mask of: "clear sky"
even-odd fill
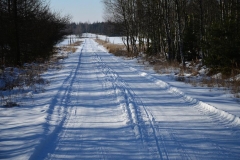
[[[104,12],[102,0],[49,0],[50,6],[53,11],[60,12],[62,16],[65,15],[71,15],[72,17],[71,22],[88,22],[88,21],[92,23],[93,22],[100,22],[104,21],[103,16],[103,10]]]

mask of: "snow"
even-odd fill
[[[214,75],[213,74],[212,78],[217,79],[222,79],[222,74],[220,73],[218,73]]]
[[[58,48],[60,46],[65,46],[70,44],[70,40],[71,38],[71,42],[81,41],[82,39],[75,35],[69,35],[64,38],[66,39],[64,39],[59,43],[57,44]]]
[[[108,54],[102,46],[95,44],[93,35],[88,35],[82,44],[75,53],[69,54],[68,58],[61,62],[63,66],[61,70],[50,69],[40,76],[50,82],[46,85],[43,92],[28,91],[27,93],[19,93],[18,98],[23,97],[20,106],[10,108],[0,107],[0,159],[30,159],[34,160],[41,159],[146,159],[239,159],[240,155],[240,105],[235,99],[225,94],[223,90],[204,87],[192,87],[191,85],[176,81],[169,75],[158,75],[151,69],[145,70],[143,65],[139,64],[136,59],[128,60]]]
[[[202,68],[197,72],[201,75],[206,75],[208,73],[208,69],[204,68]]]
[[[100,35],[88,33],[83,33],[82,37],[83,35],[83,37],[94,38],[94,39],[98,38],[102,40],[107,41],[114,44],[123,44],[123,40],[122,37],[111,37],[104,35]]]
[[[239,74],[235,76],[234,77],[229,79],[229,81],[240,81],[240,74]]]

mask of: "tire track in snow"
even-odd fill
[[[59,137],[54,148],[56,148],[50,153],[49,153],[47,158],[45,159],[59,159],[59,157],[63,158],[64,159],[69,159],[69,157],[73,156],[78,157],[82,157],[77,154],[82,154],[80,153],[71,153],[71,151],[67,149],[66,151],[66,148],[71,148],[71,150],[77,149],[81,153],[81,150],[85,150],[87,148],[84,148],[86,144],[85,140],[83,140],[83,133],[81,133],[82,128],[79,126],[79,122],[81,125],[81,120],[79,120],[81,114],[77,114],[77,110],[80,108],[79,103],[81,104],[81,102],[78,97],[80,97],[79,93],[81,93],[82,87],[84,87],[85,86],[81,85],[81,81],[83,81],[84,73],[88,75],[88,70],[86,70],[86,65],[84,62],[80,67],[77,69],[79,72],[76,78],[75,77],[73,88],[75,88],[73,93],[76,94],[72,97],[69,97],[72,99],[71,106],[74,106],[68,114],[68,117],[63,126],[64,129],[61,132],[58,137]],[[108,157],[107,151],[104,146],[92,146],[93,151],[94,149],[94,154],[96,159],[112,159]],[[66,144],[66,142],[70,139],[76,139],[76,143],[70,144]],[[85,48],[84,48],[81,53],[83,53],[81,57],[85,60],[84,58],[86,53],[85,54],[85,49],[90,50]],[[92,63],[92,60],[88,61],[88,63],[95,64],[95,62]],[[90,69],[91,68],[97,68],[93,65],[91,65]],[[95,78],[99,79],[98,78],[97,73]],[[96,141],[103,141],[100,139]],[[97,81],[102,82],[100,79]],[[92,56],[93,55],[88,56],[91,58]],[[95,72],[90,72],[93,73]]]
[[[152,132],[157,150],[160,159],[169,159],[168,154],[165,143],[165,139],[164,139],[162,134],[156,129],[154,117],[152,115],[146,108],[141,99],[142,98],[138,98],[138,97],[131,88],[127,86],[124,81],[120,78],[118,74],[116,73],[108,66],[102,60],[100,56],[99,56],[95,53],[98,60],[100,64],[100,67],[105,68],[103,69],[107,78],[110,75],[115,82],[119,82],[122,84],[120,85],[118,83],[114,85],[116,86],[122,86],[120,87],[115,87],[117,92],[121,94],[117,97],[123,97],[124,95],[124,99],[122,103],[120,100],[120,104],[127,104],[127,112],[130,118],[131,118],[130,123],[130,124],[134,124],[134,123],[138,124],[136,127],[137,129],[134,128],[135,132],[135,134],[141,133],[141,140],[144,145],[144,138],[146,138],[150,135],[145,135],[143,134],[144,130],[149,130],[145,124],[140,124],[145,122],[144,121],[144,120],[139,118],[142,116],[141,112],[138,108],[143,108],[144,112],[147,117],[150,129]],[[182,152],[180,152],[182,159],[191,159],[190,157],[184,149],[183,147],[181,148]],[[177,142],[176,139],[170,131],[167,131],[171,138],[178,146],[182,146],[183,145],[179,143],[181,142]],[[118,63],[120,63],[114,58],[112,59]],[[126,66],[126,64],[122,63],[122,66]],[[158,137],[160,137],[160,142],[158,138]],[[126,107],[123,107],[123,111],[124,109]],[[136,117],[137,118],[132,118],[132,117]],[[135,70],[134,73],[136,73]],[[139,116],[134,116],[137,115]]]
[[[163,81],[158,79],[153,76],[146,73],[138,70],[130,66],[130,70],[145,78],[154,83],[161,88],[164,89],[171,94],[173,94],[184,100],[189,106],[195,108],[200,114],[208,116],[211,120],[212,122],[225,127],[226,128],[231,130],[232,131],[232,135],[239,140],[240,140],[240,128],[239,130],[240,124],[240,118],[232,114],[222,110],[198,100],[193,98],[190,96],[188,96],[179,90],[178,88],[170,86],[169,84]],[[225,157],[229,157],[230,153],[229,155],[228,149],[222,146],[203,135],[202,138],[206,142],[210,142],[213,147],[213,148],[217,148],[218,153],[223,156]],[[164,131],[174,140],[177,145],[181,148],[182,152],[180,152],[182,158],[185,159],[191,159],[191,158],[186,152],[184,148],[186,148],[181,142],[177,141],[177,139],[174,135],[172,130],[168,129]],[[150,119],[154,119],[154,118],[151,113],[148,113],[148,110],[144,107],[145,112],[151,117]],[[128,67],[127,64],[121,62],[122,66]],[[114,56],[112,59],[117,62],[118,62]],[[153,120],[153,126],[155,126],[155,121]],[[161,140],[164,144],[164,139],[162,138],[161,139]],[[158,133],[162,132],[161,129]],[[160,133],[160,137],[163,137],[161,135]],[[166,154],[167,156],[167,152],[165,152]]]
[[[217,124],[225,127],[226,128],[231,129],[233,137],[234,136],[240,140],[240,118],[237,116],[222,110],[203,102],[189,96],[184,93],[177,88],[175,87],[170,86],[169,84],[150,75],[144,72],[140,72],[136,69],[134,68],[130,68],[134,71],[139,73],[138,74],[152,81],[157,85],[162,88],[165,88],[168,92],[178,96],[181,98],[192,107],[196,109],[201,114],[209,117],[213,123],[217,123]]]
[[[98,61],[99,65],[99,71],[100,69],[107,79],[107,81],[111,82],[112,86],[115,91],[115,93],[120,104],[124,111],[128,113],[127,114],[129,118],[129,123],[132,124],[135,131],[135,134],[137,138],[141,138],[141,135],[138,126],[138,118],[135,109],[135,107],[133,107],[132,97],[129,94],[128,90],[127,90],[125,85],[124,82],[122,82],[117,74],[110,68],[104,63],[102,61],[100,57],[95,53],[97,61]]]
[[[146,126],[142,126],[143,120],[140,120],[140,112],[138,108],[142,107],[143,106],[140,99],[136,98],[136,94],[134,93],[132,89],[128,88],[124,81],[108,66],[103,62],[99,56],[95,53],[97,61],[99,62],[99,68],[105,75],[105,76],[109,78],[114,88],[119,102],[122,108],[128,116],[129,118],[129,124],[133,125],[133,130],[137,139],[140,139],[143,145],[147,145],[144,139],[143,130],[144,130]],[[158,154],[160,159],[168,159],[167,156],[168,158],[165,148],[165,146],[163,150],[160,148],[165,145],[162,144],[160,147],[157,135],[156,134],[156,130],[154,127],[152,122],[148,116],[150,127],[151,128],[157,149]],[[148,115],[148,112],[145,113]]]
[[[186,95],[176,88],[171,86],[165,82],[158,79],[153,76],[129,66],[123,62],[119,62],[115,57],[111,56],[114,62],[121,63],[120,67],[124,66],[142,77],[144,77],[155,84],[159,87],[165,90],[169,93],[175,95],[178,99],[182,99],[187,106],[197,110],[200,114],[206,116],[206,115],[211,119],[210,123],[215,124],[217,123],[220,126],[222,126],[229,130],[230,129],[232,133],[233,136],[239,140],[239,128],[238,119],[239,118],[234,115],[229,114],[205,103]],[[164,141],[168,142],[166,141],[168,140],[164,140],[163,136],[161,133],[162,131],[169,135],[170,139],[174,141],[174,142],[178,147],[181,151],[179,152],[183,160],[184,159],[196,159],[195,155],[199,154],[198,153],[192,154],[194,153],[190,150],[188,148],[185,144],[180,141],[178,141],[178,139],[174,134],[172,129],[163,130],[162,129],[156,131],[156,135],[160,137],[161,137],[161,142],[164,147]],[[203,135],[200,139],[204,142],[209,142],[209,144],[213,146],[211,147],[217,149],[215,151],[219,153],[219,157],[221,155],[224,157],[230,157],[236,154],[237,153],[231,152],[230,154],[228,149],[222,146],[218,141],[214,140],[210,140],[210,138]],[[157,123],[156,125],[154,120],[153,123],[153,127],[155,128],[159,127]],[[202,110],[202,108],[206,108],[205,109],[204,113],[198,110]],[[196,132],[194,133],[197,135],[200,133]],[[196,108],[200,105],[200,109]],[[166,156],[167,154],[167,149],[166,152]],[[148,110],[145,111],[148,112]],[[213,113],[216,112],[215,114]]]
[[[210,117],[213,121],[226,127],[227,128],[232,127],[235,133],[234,134],[235,136],[239,135],[240,131],[240,117],[237,116],[220,109],[217,108],[199,100],[187,95],[175,87],[173,87],[169,84],[163,81],[158,79],[151,75],[145,72],[139,71],[138,69],[131,67],[130,67],[126,64],[122,62],[121,61],[122,66],[124,66],[128,68],[132,71],[143,77],[144,77],[150,81],[155,83],[158,86],[163,89],[165,89],[170,93],[178,96],[191,106],[195,108],[201,113]],[[112,57],[113,60],[117,62],[119,61],[114,57]]]
[[[35,150],[29,159],[31,160],[44,159],[48,154],[50,152],[53,152],[54,147],[53,145],[56,140],[57,142],[58,137],[57,135],[59,134],[61,130],[69,115],[68,115],[71,110],[71,108],[69,112],[67,105],[69,102],[71,95],[72,86],[77,74],[79,68],[80,68],[81,61],[82,49],[79,55],[77,68],[72,69],[72,70],[68,77],[64,80],[62,85],[57,93],[52,100],[52,101],[47,112],[48,112],[48,115],[46,119],[46,125],[43,133],[44,137],[41,141],[39,145],[35,148]],[[55,106],[59,104],[59,109],[61,109],[61,107],[64,107],[62,115],[58,116],[62,116],[56,126],[51,126],[50,122],[54,113]],[[48,147],[46,146],[51,146],[50,151]]]
[[[130,89],[131,97],[134,97],[134,100],[139,108],[143,108],[144,111],[147,117],[151,129],[153,133],[153,138],[154,136],[155,141],[158,151],[160,154],[160,158],[163,159],[170,159],[168,151],[166,147],[166,143],[167,141],[163,135],[163,132],[170,136],[169,137],[178,147],[180,151],[179,150],[182,159],[191,159],[191,158],[187,153],[187,151],[183,148],[186,148],[184,145],[177,141],[177,139],[174,135],[170,129],[157,129],[158,127],[158,125],[156,125],[155,119],[151,112],[147,110],[146,106],[144,104],[141,99],[141,98],[138,97],[130,87]]]
[[[156,125],[155,120],[151,112],[147,110],[146,106],[144,104],[141,99],[142,98],[139,98],[129,86],[125,85],[124,84],[124,88],[126,88],[128,93],[129,93],[128,97],[132,97],[132,100],[134,103],[135,108],[142,108],[147,118],[149,124],[150,130],[152,130],[153,135],[155,142],[159,155],[160,159],[169,159],[169,157],[168,152],[166,148],[166,144],[165,144],[167,141],[162,133],[163,132],[167,133],[168,137],[176,144],[177,147],[178,145],[181,151],[180,154],[183,160],[184,159],[192,159],[184,148],[185,148],[184,145],[177,141],[177,139],[174,135],[169,129],[162,130],[157,129],[158,125]],[[113,58],[112,56],[113,61],[119,63],[114,56]],[[138,72],[132,70],[132,68],[130,68],[134,73],[138,74]],[[120,63],[123,64],[120,66],[128,66],[124,63]],[[146,126],[141,126],[141,129],[148,126],[144,125]],[[107,70],[113,70],[109,68],[111,67],[105,67],[109,69]],[[138,111],[139,114],[141,112],[137,109]],[[101,59],[100,57],[100,61],[103,63]],[[146,135],[145,138],[148,136],[150,135]],[[115,75],[119,76],[116,74],[115,74]],[[142,137],[144,137],[143,134]],[[143,119],[142,122],[144,121]]]
[[[72,118],[77,114],[77,110],[76,107],[74,105],[70,105],[75,107],[66,107],[69,108],[67,114],[68,112],[67,117],[62,126],[62,131],[61,129],[58,133],[57,132],[58,136],[54,143],[54,146],[52,146],[51,150],[48,151],[48,154],[45,159],[58,159],[57,154],[55,154],[56,149],[57,150],[61,150],[63,146],[58,144],[61,143],[61,139],[68,137],[67,133],[69,129],[69,125],[68,127],[69,122],[73,123],[74,125],[77,121],[77,119],[76,118]],[[78,65],[75,70],[75,76],[72,80],[70,84],[71,84],[71,92],[69,92],[69,103],[72,101],[70,101],[72,94],[72,88],[74,83],[79,82],[75,80],[78,74],[80,66],[82,54],[83,50],[81,50],[80,56],[79,58]],[[65,154],[64,158],[68,159],[68,154],[66,151],[66,156]],[[77,93],[79,92],[79,88],[77,88]],[[80,144],[79,144],[80,146],[82,145]]]
[[[150,83],[159,87],[166,92],[176,98],[181,103],[185,105],[184,109],[187,110],[188,108],[197,115],[204,117],[202,113],[195,109],[199,101],[198,100],[184,94],[177,88],[171,86],[165,82],[158,79],[151,75],[136,69],[127,64],[123,62],[119,62],[115,57],[111,56],[113,60],[112,62],[109,58],[110,56],[105,57],[106,52],[102,52],[104,57],[98,55],[99,62],[105,64],[105,70],[108,75],[110,82],[115,78],[118,86],[120,82],[124,85],[120,85],[123,89],[119,91],[123,97],[123,102],[131,97],[135,105],[135,110],[138,116],[138,123],[141,133],[142,141],[145,146],[150,145],[149,143],[145,143],[146,135],[149,136],[148,134],[145,134],[147,128],[152,126],[154,131],[151,136],[156,138],[155,140],[159,146],[158,152],[161,159],[172,159],[168,157],[168,150],[171,155],[170,147],[168,140],[170,139],[174,146],[175,152],[183,159],[195,159],[205,156],[199,155],[197,150],[189,148],[190,142],[186,143],[182,141],[183,135],[174,132],[175,128],[170,128],[166,126],[166,128],[160,126],[161,124],[156,123],[154,119],[153,115],[144,105],[141,101],[141,98],[138,98],[129,85],[124,82],[114,70],[110,66],[112,64],[108,65],[100,58],[107,58],[107,62],[116,63],[118,65],[113,68],[120,67],[129,68],[133,73],[130,75],[138,75],[146,80]],[[197,127],[196,131],[193,127],[193,131],[190,132],[197,137],[189,140],[197,140],[201,142],[196,144],[201,148],[201,144],[209,146],[212,150],[211,153],[216,153],[219,155],[213,155],[218,158],[223,157],[230,157],[238,154],[231,151],[228,156],[228,150],[222,146],[223,142],[219,141],[215,138],[211,138],[211,135],[206,132],[203,133],[207,134],[202,136]],[[228,120],[223,120],[221,124],[220,121],[225,113],[219,116],[219,120],[215,117],[211,117],[214,121],[210,122],[212,127],[215,123],[220,123],[219,127],[216,127],[222,129],[222,125],[227,128],[229,127],[234,131],[233,133],[237,138],[235,130],[239,130],[238,125],[233,124],[238,121],[234,121],[231,125]],[[145,121],[141,119],[144,113],[147,115],[148,112],[148,121],[151,126],[147,126],[147,124],[141,124]],[[145,109],[146,112],[141,112],[141,108]],[[179,132],[178,127],[175,130]],[[128,110],[127,114],[131,113]],[[209,122],[208,120],[203,122]],[[235,125],[235,128],[232,127]],[[97,54],[101,54],[100,52]],[[120,87],[117,89],[121,89]],[[206,107],[209,108],[209,106]]]
[[[102,89],[104,89],[107,93],[108,97],[110,98],[113,93],[111,92],[112,88],[112,84],[105,80],[105,81],[100,77],[98,76],[100,75],[96,75],[99,82],[102,83]],[[104,148],[106,147],[100,146],[95,148],[97,149],[96,150],[98,154],[99,158],[99,159],[104,160],[108,159],[112,159],[112,158],[108,156],[107,149]],[[94,56],[91,56],[91,61],[95,64],[99,63],[98,62]],[[94,66],[95,69],[98,70],[99,70],[98,66]],[[104,77],[105,76],[102,72],[102,76]]]

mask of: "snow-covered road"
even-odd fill
[[[64,68],[56,74],[50,72],[43,75],[47,78],[52,78],[52,82],[45,92],[38,95],[33,108],[17,108],[15,114],[18,113],[28,117],[21,118],[22,122],[17,123],[17,120],[10,120],[14,113],[1,109],[0,155],[0,159],[30,159],[34,160],[41,159],[51,160],[58,159],[134,159],[158,159],[162,160],[169,159],[240,159],[240,123],[239,116],[209,105],[199,100],[186,95],[177,88],[172,86],[155,76],[141,69],[136,65],[107,53],[104,49],[91,39],[85,39],[83,43],[78,49],[77,53],[72,54],[64,63]],[[18,132],[21,137],[18,137]]]

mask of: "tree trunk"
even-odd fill
[[[165,26],[165,30],[167,39],[168,49],[168,61],[172,61],[173,60],[173,56],[171,55],[173,55],[172,50],[172,42],[170,30],[169,17],[169,5],[168,0],[165,0],[165,4],[164,7],[165,11],[164,16]]]
[[[203,43],[204,39],[203,40],[204,32],[204,23],[203,16],[204,18],[203,5],[203,1],[201,0],[199,0],[200,14],[200,42]],[[202,64],[204,64],[205,56],[204,49],[203,51],[202,46],[200,51],[202,55]]]
[[[178,32],[178,40],[179,50],[181,58],[182,64],[183,64],[183,68],[185,68],[185,58],[183,52],[183,47],[182,32],[182,28],[181,17],[180,8],[179,4],[180,5],[178,0],[175,0],[176,8],[177,16]]]
[[[15,64],[19,65],[21,64],[20,61],[20,51],[19,36],[19,32],[18,17],[18,11],[17,4],[17,0],[13,0],[13,16],[14,20],[15,34],[15,39],[16,37],[15,41],[16,45],[15,43],[16,51],[15,55],[16,54]]]

